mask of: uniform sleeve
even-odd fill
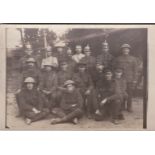
[[[77,106],[78,108],[82,108],[83,106],[83,102],[84,102],[82,97],[79,91],[77,91],[77,97],[76,102],[77,100]]]
[[[53,85],[51,89],[51,93],[57,89],[58,85],[58,79],[56,73],[55,75],[52,82]]]
[[[120,99],[120,91],[117,86],[115,82],[112,87],[112,95],[106,98],[111,101],[114,100]]]
[[[93,82],[91,77],[89,75],[88,78],[88,85],[89,85],[88,89],[91,90],[93,89]]]
[[[138,63],[136,58],[134,58],[133,61],[133,77],[134,81],[138,81],[137,80],[138,74],[137,76],[138,70]]]
[[[23,110],[21,111],[25,110],[23,111],[30,110],[31,111],[33,107],[34,106],[30,105],[27,103],[26,102],[25,98],[21,92],[18,96],[18,103],[20,110]]]
[[[42,90],[43,88],[44,83],[43,76],[41,74],[40,76],[39,89]]]

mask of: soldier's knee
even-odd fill
[[[47,108],[45,108],[42,110],[45,114],[49,114],[50,112],[51,111]]]

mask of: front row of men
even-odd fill
[[[20,112],[20,114],[24,117],[27,124],[43,119],[51,114],[52,116],[51,124],[55,124],[59,123],[70,122],[77,124],[79,119],[85,114],[89,119],[93,119],[97,121],[105,120],[106,119],[111,120],[114,124],[118,124],[120,120],[124,119],[122,112],[122,108],[125,102],[127,101],[128,95],[126,92],[127,87],[125,79],[123,77],[123,68],[117,68],[113,71],[108,69],[104,69],[104,64],[97,62],[96,67],[92,75],[88,72],[85,62],[79,62],[77,68],[77,72],[73,73],[68,70],[68,65],[66,61],[61,62],[60,66],[61,70],[57,73],[51,63],[47,62],[44,63],[44,69],[42,74],[33,71],[35,61],[31,57],[27,61],[27,69],[23,73],[23,84],[21,89],[16,95],[17,102]]]

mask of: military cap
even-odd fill
[[[71,80],[67,80],[66,82],[65,80],[64,87],[65,87],[70,84],[75,85],[75,82]]]
[[[60,65],[67,65],[68,64],[67,61],[62,61],[61,60]]]
[[[125,48],[129,48],[130,50],[131,46],[128,44],[123,44],[121,47],[121,49]]]
[[[121,68],[116,68],[115,71],[117,73],[122,73],[123,71],[123,69]]]
[[[96,61],[96,65],[103,65],[105,64],[101,61]]]
[[[85,66],[86,66],[86,62],[84,60],[80,60],[79,64],[78,62],[78,67]]]
[[[109,46],[108,42],[106,40],[101,44],[104,46]]]
[[[76,45],[75,48],[82,48],[82,46],[80,45]]]
[[[88,45],[84,47],[84,51],[90,51],[90,46]]]
[[[30,77],[27,77],[24,81],[24,83],[35,83],[35,82],[34,78]]]
[[[30,57],[32,58],[28,58],[26,61],[27,63],[31,62],[35,63],[36,62],[34,58]]]
[[[105,75],[111,75],[112,73],[113,72],[109,69],[106,69],[105,71]]]

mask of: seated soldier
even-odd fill
[[[95,91],[93,87],[93,85],[91,77],[87,72],[86,69],[86,63],[84,62],[80,62],[78,65],[78,72],[74,74],[73,79],[76,83],[79,90],[84,100],[84,109],[88,118],[91,119],[92,119],[95,112],[98,107],[97,102]]]
[[[51,64],[53,63],[51,63],[47,61],[48,62],[44,62],[44,71],[43,69],[41,77],[40,79],[39,88],[47,98],[49,102],[49,106],[50,110],[53,106],[55,106],[56,91],[57,87],[57,75],[54,69],[54,66]]]
[[[64,88],[65,86],[67,91],[63,92],[61,103],[59,108],[54,108],[52,111],[52,113],[59,117],[51,120],[51,124],[54,124],[67,122],[71,122],[75,124],[79,123],[78,122],[78,120],[82,115],[83,100],[81,95],[77,89],[76,90],[74,81],[70,80],[69,80],[65,82],[64,86]]]
[[[121,111],[122,97],[122,92],[120,90],[120,85],[117,81],[117,78],[116,80],[112,78],[113,74],[112,73],[110,70],[107,70],[105,74],[105,81],[104,83],[102,92],[101,97],[102,99],[100,103],[99,104],[100,108],[98,109],[101,109],[96,112],[96,120],[102,120],[107,117],[110,117],[113,123],[115,124],[119,124],[119,120],[120,116],[122,117]]]
[[[16,98],[17,102],[20,112],[21,116],[23,116],[24,117],[26,122],[28,125],[32,123],[30,122],[34,122],[42,119],[46,117],[49,113],[49,111],[45,106],[47,103],[46,99],[41,94],[36,88],[35,86],[36,82],[35,82],[34,78],[30,77],[27,77],[24,82],[24,86],[20,93],[16,94]]]

